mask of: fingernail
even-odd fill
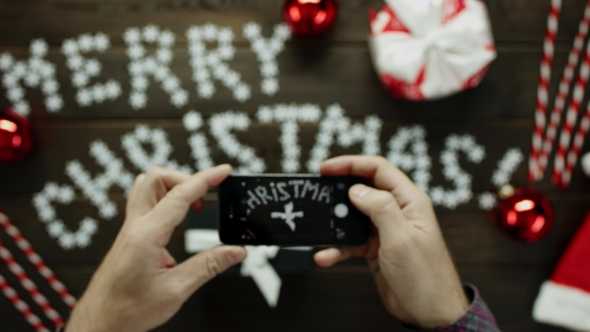
[[[370,189],[371,188],[361,184],[357,184],[350,188],[350,194],[356,198],[362,198]]]
[[[231,169],[231,165],[229,164],[222,164],[215,167],[215,169],[216,171],[220,171],[226,169]]]
[[[242,247],[231,247],[227,255],[227,258],[229,262],[232,266],[243,261],[246,257],[247,255],[246,250]]]
[[[315,254],[316,258],[323,260],[332,260],[337,253],[337,251],[335,254],[334,250],[331,250],[332,248],[328,249],[326,249],[318,252]]]

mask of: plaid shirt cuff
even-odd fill
[[[464,285],[464,289],[467,296],[471,301],[471,304],[468,311],[457,321],[449,325],[428,331],[439,332],[500,332],[493,315],[488,307],[481,297],[476,287],[472,285]],[[418,329],[405,325],[406,331],[427,331]]]

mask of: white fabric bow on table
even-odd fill
[[[245,246],[248,253],[247,258],[242,262],[240,274],[245,277],[251,276],[264,297],[270,308],[276,307],[280,293],[282,282],[280,277],[268,260],[275,258],[280,248],[277,246]],[[221,244],[219,237],[218,231],[214,229],[190,229],[185,232],[185,248],[187,252],[192,253],[200,252]],[[311,247],[295,247],[291,248],[284,248],[289,250],[308,251],[312,249]]]
[[[382,82],[394,96],[412,100],[439,98],[477,85],[490,64],[496,57],[493,39],[485,5],[479,0],[386,0],[387,5],[371,19],[371,36],[369,40],[374,64]]]

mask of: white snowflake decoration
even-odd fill
[[[284,24],[279,24],[274,27],[274,32],[271,38],[267,39],[262,37],[260,25],[254,22],[250,22],[243,26],[243,36],[250,41],[252,51],[257,55],[257,58],[260,63],[260,71],[263,78],[261,85],[261,90],[263,94],[271,96],[275,95],[279,90],[278,76],[279,72],[278,65],[276,59],[277,55],[284,49],[285,42],[291,37],[291,33],[288,27]]]
[[[320,122],[319,131],[316,137],[316,142],[311,151],[311,156],[306,166],[310,172],[318,172],[322,162],[329,157],[329,148],[333,145],[335,136],[337,136],[337,143],[342,147],[347,148],[358,143],[363,143],[363,149],[362,153],[365,155],[379,155],[381,152],[379,137],[381,132],[382,122],[377,116],[366,116],[364,125],[357,123],[352,125],[349,118],[344,116],[344,111],[339,104],[335,104],[328,107],[324,119]]]
[[[209,121],[210,130],[212,135],[216,139],[221,150],[225,152],[229,157],[237,159],[241,164],[236,170],[237,174],[252,173],[262,173],[266,171],[266,165],[263,159],[256,156],[254,148],[247,146],[241,144],[231,132],[231,130],[246,131],[250,125],[250,120],[246,113],[229,112],[219,113],[212,116]]]
[[[121,139],[122,147],[132,164],[143,172],[154,166],[159,166],[174,170],[180,171],[191,175],[194,171],[188,166],[184,165],[180,166],[176,161],[170,161],[170,156],[173,150],[172,146],[169,141],[166,133],[162,128],[151,129],[145,125],[137,125],[134,131],[126,134]],[[150,156],[141,145],[148,144],[152,146],[152,153]]]
[[[505,185],[508,184],[513,174],[524,159],[522,152],[517,148],[512,148],[507,151],[503,157],[498,163],[498,167],[494,173],[492,177],[492,182],[498,189]]]
[[[449,209],[454,209],[460,205],[469,202],[473,196],[472,189],[472,176],[459,167],[458,152],[465,152],[468,160],[473,163],[479,164],[485,157],[485,150],[483,146],[477,144],[473,136],[467,135],[458,136],[453,134],[447,138],[445,144],[446,148],[441,152],[440,161],[443,166],[443,176],[454,184],[456,189],[446,190],[439,186],[434,188],[429,192],[434,205],[441,205]]]
[[[480,195],[479,194],[478,201],[478,206],[483,210],[490,210],[494,208],[496,206],[497,200],[496,196],[491,193],[487,192]]]
[[[188,143],[191,148],[191,155],[196,161],[196,169],[201,170],[215,166],[211,158],[207,140],[204,134],[197,131],[203,126],[203,121],[200,113],[190,110],[192,111],[187,112],[183,118],[183,124],[186,130],[194,133],[188,138]]]
[[[75,197],[75,193],[73,188],[67,185],[59,186],[55,183],[50,182],[46,184],[42,191],[34,195],[32,202],[37,212],[40,219],[46,226],[47,231],[52,238],[56,238],[58,245],[67,250],[75,248],[87,248],[91,243],[91,238],[97,231],[98,227],[96,221],[90,217],[86,217],[80,222],[78,230],[75,233],[69,230],[62,220],[58,219],[55,209],[50,203],[55,202],[62,204],[71,204]]]
[[[301,167],[300,163],[301,149],[298,137],[299,127],[299,123],[318,123],[322,113],[319,106],[310,104],[298,105],[292,104],[290,105],[280,104],[273,106],[261,106],[258,111],[257,115],[258,121],[265,124],[269,124],[275,122],[282,123],[280,140],[283,151],[283,157],[281,164],[283,172],[288,173],[295,173],[299,171]]]
[[[425,139],[426,135],[425,129],[421,126],[413,126],[411,127],[402,127],[397,132],[389,141],[389,152],[386,157],[390,163],[407,173],[413,170],[412,178],[416,185],[424,192],[428,192],[429,188],[429,183],[431,179],[431,159],[428,153],[428,145]],[[404,151],[409,145],[411,148],[411,153],[404,153]]]
[[[81,56],[80,52],[91,52],[93,51],[103,53],[110,47],[110,40],[108,36],[102,33],[98,33],[95,35],[85,34],[81,35],[76,39],[68,39],[63,42],[62,47],[62,52],[66,57],[67,61],[66,64],[72,72],[72,83],[78,90],[76,94],[76,101],[82,107],[86,107],[90,106],[94,103],[99,104],[107,100],[113,101],[120,97],[122,93],[121,83],[111,79],[104,83],[98,83],[89,87],[89,83],[92,78],[99,76],[102,70],[102,64],[95,58],[88,59]]]
[[[128,47],[127,51],[130,61],[128,68],[131,78],[131,86],[132,88],[129,100],[130,105],[136,110],[145,108],[148,100],[146,91],[149,86],[148,76],[153,76],[157,82],[159,82],[163,90],[169,94],[171,104],[178,108],[185,106],[188,103],[189,93],[181,87],[181,82],[175,74],[169,68],[173,58],[172,48],[175,42],[175,36],[170,30],[161,30],[156,26],[151,24],[146,26],[141,31],[137,28],[131,28],[127,29],[123,36]],[[148,56],[142,42],[150,44],[158,43],[158,48],[154,55]]]
[[[15,111],[26,117],[31,111],[30,105],[25,98],[25,90],[23,86],[20,82],[24,82],[24,85],[30,88],[40,88],[45,97],[45,105],[48,112],[57,112],[63,108],[64,104],[62,96],[59,93],[59,84],[56,79],[56,66],[44,59],[48,51],[48,44],[42,39],[32,40],[30,47],[30,59],[18,61],[10,54],[5,52],[0,55],[0,70],[4,73],[2,82],[7,91],[6,96],[11,103]]]
[[[251,90],[249,86],[241,80],[240,74],[230,68],[226,63],[234,58],[235,50],[232,44],[234,35],[231,29],[226,27],[222,28],[210,23],[203,26],[192,26],[187,30],[186,35],[189,44],[190,64],[193,70],[193,79],[197,85],[197,92],[201,98],[210,99],[215,93],[216,89],[214,84],[212,78],[219,80],[225,86],[233,92],[233,97],[240,102],[244,102],[251,98]],[[215,42],[219,43],[217,49],[211,50],[207,50],[205,42]]]

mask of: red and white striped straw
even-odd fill
[[[3,293],[11,302],[16,309],[20,312],[30,325],[34,327],[37,332],[51,332],[43,324],[39,317],[33,313],[28,305],[21,299],[16,291],[10,286],[2,275],[0,275],[0,289]]]
[[[4,214],[0,211],[0,224],[16,244],[25,254],[27,258],[36,268],[40,275],[42,275],[49,284],[59,295],[64,302],[72,309],[76,305],[76,300],[67,289],[57,278],[51,269],[49,269],[40,256],[35,251],[29,242],[25,239],[21,233]]]
[[[558,185],[565,189],[569,183],[569,179],[565,181],[563,177],[566,165],[566,155],[572,139],[574,130],[580,110],[581,104],[583,100],[585,92],[585,88],[587,84],[590,73],[590,43],[588,43],[583,61],[580,69],[580,73],[574,89],[573,96],[567,111],[564,125],[562,129],[558,146],[556,153],[552,179],[554,184]],[[585,132],[583,136],[577,135],[583,141],[579,144],[583,143]],[[574,156],[574,164],[577,159]]]
[[[546,135],[544,139],[542,149],[538,158],[538,177],[534,180],[541,180],[546,169],[550,155],[552,151],[557,131],[560,125],[565,103],[570,90],[575,73],[575,70],[579,60],[589,28],[590,22],[590,0],[588,0],[583,17],[579,25],[572,49],[569,54],[568,61],[565,67],[551,115]]]
[[[566,161],[566,165],[565,170],[562,174],[560,185],[562,188],[566,188],[570,183],[573,170],[575,167],[581,149],[585,140],[587,134],[590,127],[590,101],[587,106],[586,111],[583,117],[579,128],[578,129],[574,138],[572,147],[569,153]]]
[[[535,114],[535,124],[532,141],[531,154],[529,161],[528,177],[531,182],[539,178],[538,156],[539,156],[546,124],[546,119],[549,83],[551,78],[551,67],[553,59],[555,40],[558,29],[559,17],[561,9],[562,0],[551,0],[551,5],[547,23],[547,27],[545,35],[543,55],[541,65],[539,83],[537,94],[537,100]]]
[[[47,317],[58,327],[64,325],[64,321],[59,314],[51,305],[43,294],[41,294],[36,285],[28,276],[24,270],[16,261],[8,249],[0,241],[0,256],[5,262],[10,271],[16,276],[21,284],[29,293],[33,299],[39,306]]]

